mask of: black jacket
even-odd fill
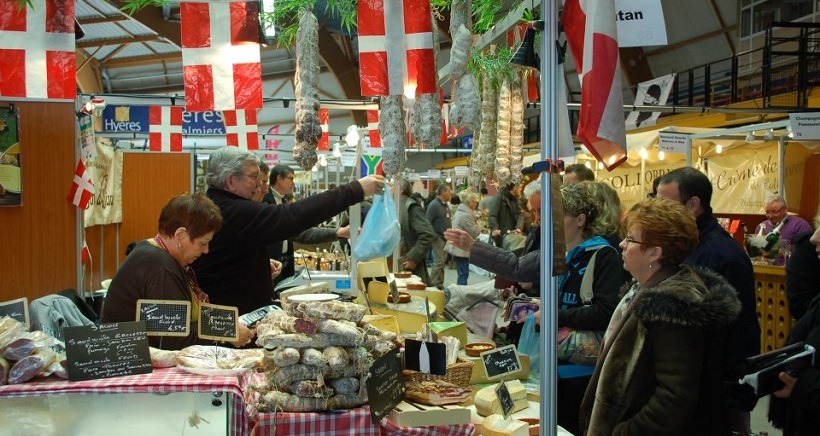
[[[273,293],[271,273],[267,245],[277,241],[284,240],[332,217],[363,198],[362,186],[356,181],[287,205],[275,205],[254,202],[220,189],[209,188],[207,195],[220,209],[223,219],[222,226],[210,243],[209,253],[201,257],[192,265],[197,274],[200,287],[209,295],[211,303],[238,307],[240,313],[245,313],[270,304]]]
[[[820,293],[820,286],[817,285],[820,278],[820,262],[815,246],[809,241],[814,232],[807,232],[795,237],[792,242],[793,246],[793,251],[786,266],[786,290],[788,297],[790,314],[799,321],[806,312],[810,302]]]

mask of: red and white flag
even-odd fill
[[[539,72],[535,71],[532,71],[526,74],[525,80],[522,80],[522,85],[524,88],[524,94],[528,102],[534,102],[539,100],[539,95],[537,79]],[[519,23],[518,25],[508,30],[506,34],[507,45],[514,53],[524,36],[528,27],[528,23]]]
[[[95,189],[89,173],[86,169],[84,162],[80,159],[78,162],[71,188],[67,197],[68,201],[72,203],[83,210],[87,209],[92,198],[95,193]]]
[[[227,144],[230,146],[235,146],[247,150],[259,150],[259,140],[257,116],[257,109],[250,109],[244,110],[240,109],[235,111],[223,111],[223,118],[225,127]]]
[[[150,151],[164,152],[173,151],[182,151],[182,122],[183,108],[178,106],[151,106],[149,109],[149,147]]]
[[[278,150],[281,140],[272,137],[270,138],[266,138],[265,142],[265,146],[267,150]],[[265,161],[270,167],[274,166],[279,163],[279,158],[278,153],[265,153]],[[272,135],[278,135],[280,130],[280,125],[275,125],[268,130],[267,134]]]
[[[368,134],[370,141],[370,147],[375,148],[379,148],[382,146],[379,131],[379,110],[367,110]]]
[[[361,91],[363,96],[400,95],[415,89],[412,95],[425,94],[437,92],[437,74],[433,46],[434,42],[430,4],[429,0],[370,0],[358,2],[358,38],[360,66]]]
[[[580,118],[577,130],[577,135],[591,153],[610,171],[627,160],[620,64],[618,48],[614,2],[610,0],[604,0],[581,2],[577,0],[566,0],[561,20],[581,81],[582,92]]]
[[[182,2],[180,6],[181,14],[181,38],[186,106],[186,111],[257,109],[262,107],[262,88],[259,38],[258,2],[226,2],[200,3]]]
[[[318,143],[317,150],[322,151],[329,151],[329,110],[320,108],[318,112],[319,120],[320,125],[322,133]]]
[[[89,248],[85,239],[85,235],[83,235],[83,245],[81,253],[81,263],[84,265],[90,261],[92,260],[91,253]]]
[[[76,73],[74,20],[75,16],[75,5],[73,0],[31,0],[31,5],[11,0],[2,0],[0,4],[0,97],[9,97],[71,101],[76,98]]]

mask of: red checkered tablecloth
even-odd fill
[[[175,368],[166,369],[155,369],[153,373],[85,381],[73,382],[52,377],[20,384],[0,386],[0,396],[5,398],[58,394],[85,394],[150,393],[198,392],[226,392],[234,395],[232,417],[235,424],[234,434],[243,436],[247,434],[248,424],[240,376],[203,376],[191,374]]]

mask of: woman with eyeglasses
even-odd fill
[[[309,197],[292,204],[278,204],[258,203],[252,200],[261,187],[259,175],[261,159],[253,152],[235,147],[224,147],[211,153],[207,167],[206,182],[208,186],[207,196],[218,206],[223,218],[222,226],[211,241],[210,254],[197,260],[193,265],[198,275],[200,285],[209,295],[212,303],[237,307],[241,314],[272,304],[273,290],[270,261],[266,246],[274,242],[285,240],[340,213],[352,205],[362,201],[365,196],[383,191],[383,176],[370,176]]]
[[[709,270],[682,264],[698,243],[698,230],[693,215],[680,203],[662,199],[647,199],[635,206],[627,215],[627,234],[621,243],[624,268],[633,276],[634,281],[615,309],[604,337],[604,346],[581,406],[581,428],[585,435],[693,434],[704,435],[730,434],[723,403],[722,364],[726,327],[740,313],[740,303],[733,288],[720,276]]]
[[[136,317],[137,300],[143,299],[191,302],[190,333],[184,337],[166,337],[161,340],[156,336],[149,336],[149,344],[166,349],[180,349],[190,345],[212,343],[197,337],[198,304],[210,302],[208,296],[199,285],[196,275],[190,264],[209,251],[210,242],[222,224],[222,217],[216,205],[201,193],[191,195],[187,194],[171,198],[163,208],[158,219],[158,233],[153,237],[136,244],[117,271],[108,289],[101,317],[103,323],[135,321]],[[240,325],[238,341],[233,344],[239,347],[247,345],[255,335],[252,330]]]

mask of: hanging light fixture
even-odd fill
[[[648,159],[648,151],[645,149],[647,148],[641,148],[641,150],[639,151],[639,155],[643,161]]]
[[[769,129],[765,132],[764,139],[764,140],[769,141],[770,141],[774,140],[773,129]]]
[[[528,23],[528,27],[521,43],[509,62],[511,64],[525,69],[540,70],[540,59],[535,50],[535,39],[536,31],[542,31],[544,28],[544,21],[540,20]]]
[[[753,142],[755,139],[754,133],[753,131],[749,131],[746,136],[745,139],[746,142]]]
[[[661,149],[658,153],[658,159],[661,161],[665,160],[665,152],[662,150]]]
[[[351,125],[347,127],[347,132],[345,137],[345,141],[348,146],[354,146],[358,145],[360,138],[358,131],[358,127],[355,125]]]
[[[715,150],[717,154],[721,154],[723,150],[723,148],[721,144],[717,144]]]
[[[334,158],[340,158],[342,154],[341,153],[340,146],[342,145],[338,142],[337,142],[333,144],[333,148],[332,155]]]

